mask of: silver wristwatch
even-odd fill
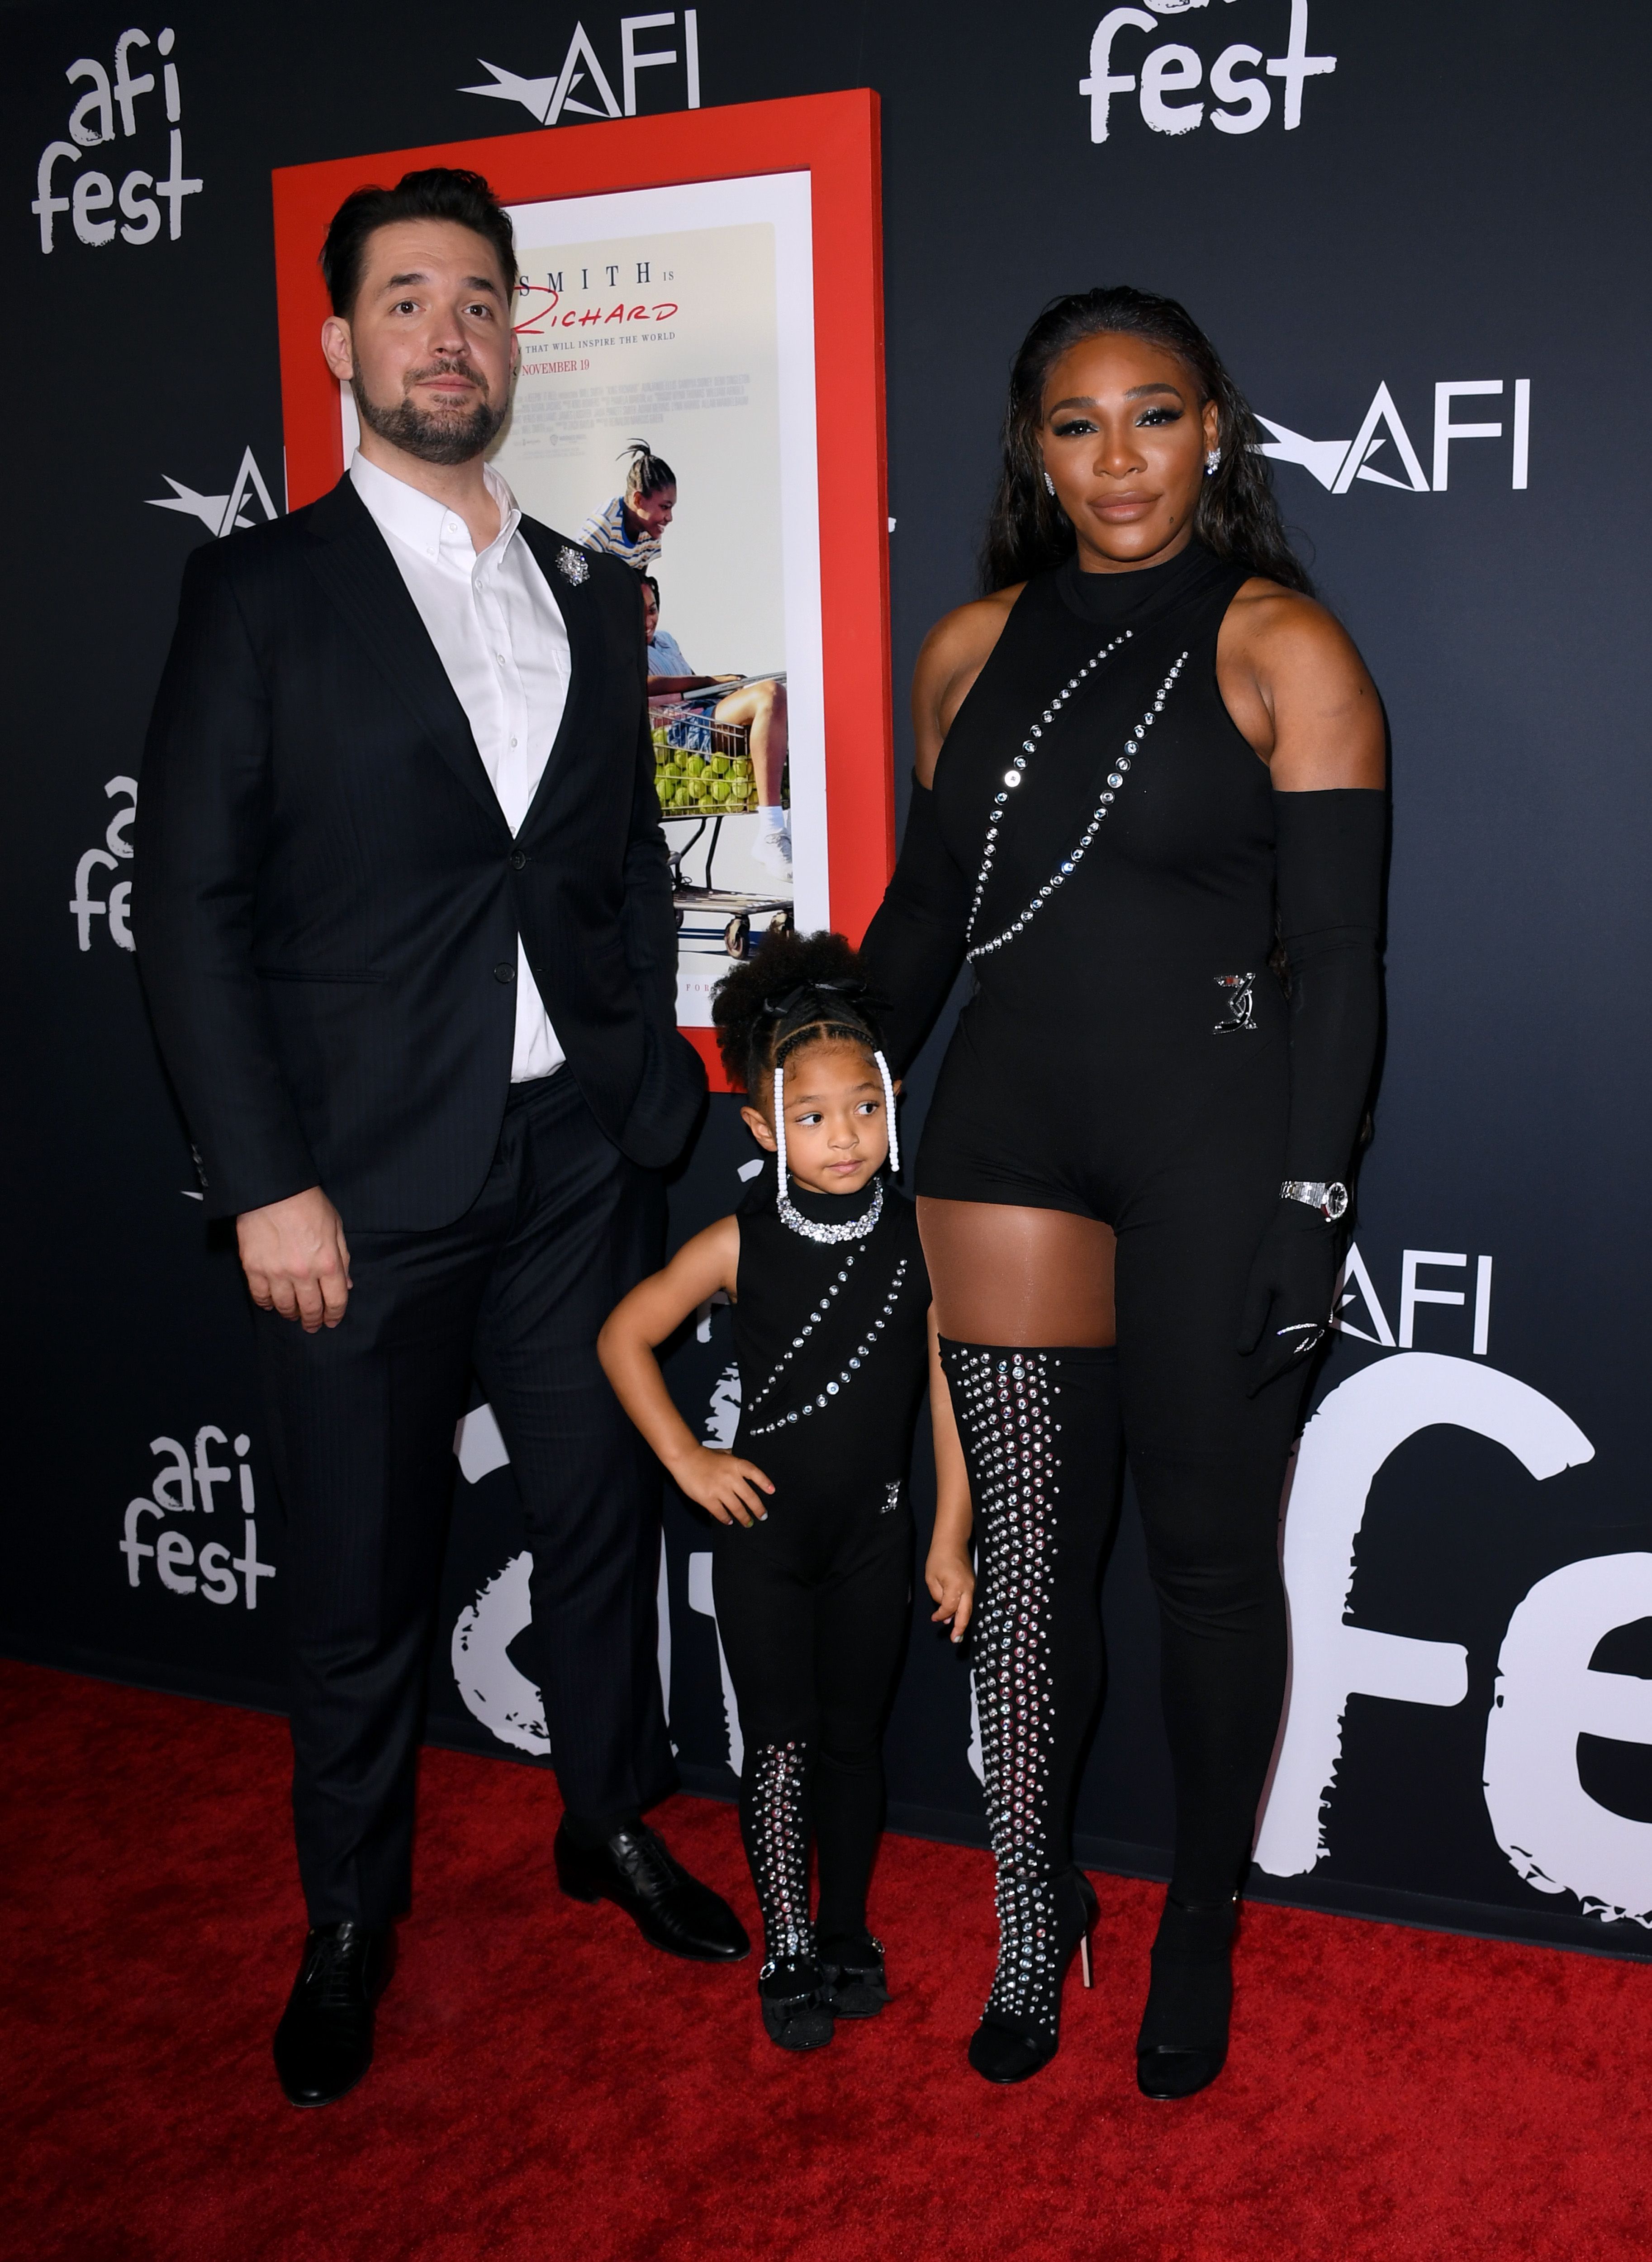
[[[1327,1221],[1335,1221],[1342,1218],[1348,1207],[1350,1199],[1347,1186],[1342,1183],[1289,1180],[1282,1184],[1282,1199],[1296,1200],[1318,1210]]]

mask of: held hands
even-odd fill
[[[681,1491],[725,1525],[737,1523],[746,1527],[766,1519],[767,1510],[758,1493],[772,1495],[775,1487],[757,1466],[722,1450],[695,1444],[685,1456],[669,1462],[670,1473]]]
[[[1250,1272],[1237,1349],[1241,1357],[1252,1361],[1246,1387],[1252,1396],[1288,1369],[1305,1365],[1328,1329],[1341,1250],[1340,1229],[1304,1202],[1283,1199],[1264,1235]]]
[[[241,1214],[236,1218],[239,1253],[252,1298],[257,1307],[300,1322],[306,1333],[336,1327],[344,1316],[350,1286],[349,1256],[340,1215],[319,1185],[279,1201]]]
[[[967,1552],[937,1544],[932,1546],[925,1566],[924,1580],[927,1590],[938,1607],[931,1613],[931,1623],[950,1623],[952,1643],[960,1644],[972,1617],[976,1575]]]

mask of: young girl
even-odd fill
[[[855,956],[841,936],[777,936],[719,985],[713,1012],[729,1077],[750,1095],[743,1119],[772,1157],[734,1214],[701,1232],[614,1310],[600,1336],[600,1357],[621,1401],[683,1492],[715,1519],[714,1585],[718,1624],[745,1733],[740,1820],[765,1934],[758,1999],[767,2034],[783,2049],[806,2050],[830,2042],[835,2017],[872,2017],[888,1999],[882,1949],[866,1928],[866,1896],[884,1809],[881,1736],[909,1624],[911,1526],[905,1480],[919,1399],[928,1376],[939,1499],[926,1581],[940,1620],[961,1640],[973,1603],[968,1487],[930,1314],[930,1289],[912,1206],[882,1171],[897,1164],[891,1085]],[[719,1289],[732,1300],[742,1411],[733,1452],[698,1443],[670,1399],[653,1350]],[[808,1864],[812,1835],[818,1866],[819,1912],[811,1921]]]

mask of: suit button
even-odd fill
[[[493,969],[495,981],[506,985],[515,980],[516,969],[514,964],[501,963]]]
[[[508,861],[512,869],[519,871],[524,868],[528,860],[526,854],[519,851],[512,852]]]

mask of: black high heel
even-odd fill
[[[1138,2043],[1138,2083],[1142,2094],[1157,2101],[1178,2100],[1194,2095],[1212,2083],[1223,2070],[1228,2049],[1232,1999],[1232,1947],[1237,1923],[1237,1898],[1205,1907],[1183,1904],[1167,1897],[1152,1954],[1152,1981]]]
[[[1058,1924],[1051,2026],[990,2011],[984,2014],[968,2047],[968,2063],[986,2080],[1003,2086],[1031,2078],[1053,2059],[1058,2050],[1062,1986],[1075,1952],[1080,1956],[1085,1988],[1094,1984],[1090,1935],[1100,1912],[1094,1887],[1081,1871],[1074,1869],[1059,1874],[1053,1882],[1068,1904]]]

